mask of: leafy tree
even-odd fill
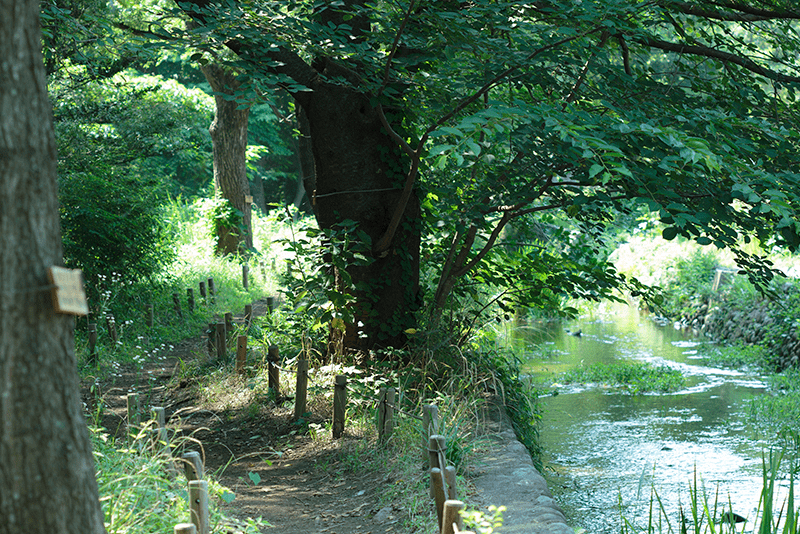
[[[0,73],[0,89],[0,181],[0,280],[0,312],[5,319],[0,326],[0,372],[4,378],[0,384],[0,488],[0,533],[41,534],[60,532],[67,534],[99,534],[105,532],[94,469],[92,451],[80,401],[73,337],[74,321],[70,316],[56,313],[50,294],[47,269],[61,263],[57,190],[56,151],[50,103],[47,96],[39,26],[39,2],[9,0],[0,3]]]
[[[494,284],[510,282],[498,250],[511,223],[546,230],[551,212],[573,220],[581,230],[579,238],[548,254],[520,256],[518,278],[526,280],[531,301],[544,293],[605,297],[614,288],[630,283],[604,262],[599,241],[605,226],[640,205],[659,214],[667,240],[679,235],[732,250],[756,283],[772,277],[770,264],[739,249],[741,240],[796,249],[800,242],[797,213],[797,105],[798,8],[788,0],[735,1],[621,0],[505,2],[496,0],[376,2],[221,2],[198,0],[178,3],[202,30],[187,36],[198,49],[229,48],[256,85],[290,90],[309,129],[315,172],[307,187],[321,229],[330,228],[349,217],[368,235],[375,262],[347,269],[357,289],[354,322],[348,326],[345,345],[356,350],[403,342],[403,330],[414,323],[419,301],[420,242],[425,241],[425,256],[439,268],[439,278],[428,297],[436,318],[465,279],[495,273]]]

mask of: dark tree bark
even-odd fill
[[[358,228],[368,234],[373,245],[384,235],[401,194],[407,165],[398,146],[390,139],[383,127],[377,109],[370,104],[368,96],[352,87],[321,82],[314,85],[314,90],[296,95],[307,121],[314,166],[313,176],[306,176],[307,195],[311,198],[320,228],[332,228],[345,219],[352,219],[358,223]],[[369,266],[352,266],[347,272],[359,288],[356,292],[355,322],[347,325],[342,342],[345,350],[363,351],[388,346],[400,347],[405,344],[404,330],[414,326],[419,287],[419,249],[420,243],[419,204],[415,194],[406,207],[400,230],[396,235],[389,250],[376,256]],[[321,73],[330,75],[323,66]]]
[[[56,314],[50,297],[47,274],[48,267],[62,264],[56,173],[56,153],[51,110],[47,94],[41,50],[38,1],[6,0],[0,3],[0,131],[0,316],[0,513],[0,533],[17,534],[91,534],[104,532],[89,436],[80,403],[73,337],[74,320],[69,316]]]
[[[216,253],[224,255],[244,252],[253,247],[250,205],[245,202],[245,197],[250,194],[246,163],[247,134],[250,110],[249,106],[239,109],[241,103],[234,99],[226,99],[225,95],[232,97],[241,84],[237,81],[236,76],[231,70],[216,64],[208,64],[201,69],[215,93],[216,115],[209,129],[212,138],[214,178],[215,188],[218,196],[229,201],[232,207],[240,211],[243,218],[243,229],[232,226],[219,226]]]

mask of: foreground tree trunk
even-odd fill
[[[42,60],[38,2],[19,0],[0,1],[0,115],[0,300],[0,458],[0,534],[91,534],[104,532],[90,442],[80,403],[73,337],[74,318],[55,313],[48,286],[47,267],[62,264],[57,193],[55,140]]]
[[[240,86],[233,71],[216,64],[209,64],[202,67],[202,71],[215,93],[216,115],[209,129],[213,146],[213,169],[215,189],[217,196],[228,201],[232,207],[242,214],[241,226],[226,224],[218,225],[216,253],[223,255],[245,252],[253,247],[250,204],[245,201],[250,192],[246,171],[246,156],[249,115],[250,111],[249,106],[239,109],[241,102],[231,98]]]

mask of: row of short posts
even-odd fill
[[[446,437],[440,434],[438,407],[434,404],[427,404],[422,407],[422,447],[424,459],[429,465],[430,483],[430,496],[435,503],[440,534],[474,534],[463,531],[463,521],[460,513],[466,508],[464,502],[457,499],[457,483],[455,466],[447,466],[446,451]],[[378,429],[379,441],[386,441],[391,435],[395,408],[394,404],[396,395],[394,388],[382,388],[379,394],[378,417]]]
[[[210,522],[208,488],[208,482],[204,478],[204,469],[200,453],[193,451],[183,453],[181,458],[188,483],[188,492],[191,522],[178,524],[174,528],[174,534],[210,534]],[[151,407],[151,443],[155,450],[171,458],[171,452],[166,424],[165,409],[161,407]],[[128,424],[128,430],[130,439],[134,440],[134,446],[141,451],[146,441],[137,438],[142,438],[141,413],[138,394],[132,393],[127,396]],[[168,466],[174,469],[173,464],[169,461]]]

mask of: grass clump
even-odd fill
[[[593,383],[618,387],[635,394],[653,392],[667,393],[680,389],[684,383],[684,378],[680,371],[666,366],[658,366],[647,363],[635,362],[619,362],[621,363],[603,364],[599,363],[573,369],[566,372],[560,376],[560,381],[567,384],[581,383],[586,384]]]
[[[169,456],[146,447],[132,446],[118,443],[101,429],[91,427],[90,432],[97,471],[97,481],[105,522],[106,531],[110,534],[149,534],[157,532],[171,532],[176,524],[189,522],[190,518],[186,480],[169,469],[173,461]],[[214,532],[229,532],[235,534],[259,534],[260,527],[268,525],[259,519],[237,520],[223,513],[212,504],[211,509],[211,522]],[[206,476],[209,481],[209,491],[210,503],[217,503],[230,491],[217,483],[214,479]],[[144,443],[140,439],[137,444]]]

